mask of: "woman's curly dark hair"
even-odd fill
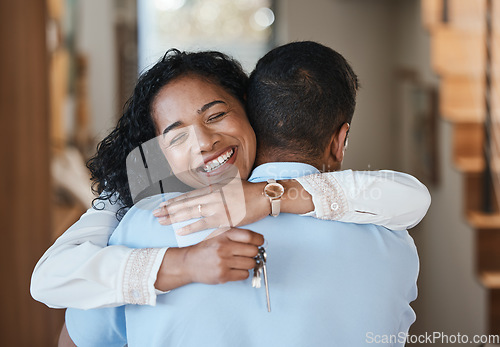
[[[156,136],[156,131],[152,116],[152,104],[159,91],[170,82],[182,76],[191,75],[202,77],[222,87],[229,93],[244,104],[248,81],[248,77],[238,62],[222,53],[213,51],[193,52],[182,52],[176,49],[171,49],[152,67],[140,76],[132,95],[125,105],[124,112],[113,131],[98,144],[96,154],[86,163],[91,172],[92,190],[100,196],[93,200],[93,208],[98,208],[98,201],[108,200],[112,203],[118,203],[122,206],[116,214],[119,220],[133,203],[128,181],[126,159],[130,152],[142,144]]]

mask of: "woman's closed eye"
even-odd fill
[[[188,136],[187,132],[181,132],[183,133],[176,134],[170,141],[169,146],[172,146],[181,144],[185,142],[188,137]]]
[[[209,117],[208,118],[207,122],[213,122],[221,119],[229,113],[225,112],[219,112],[221,113],[217,113]]]

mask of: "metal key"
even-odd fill
[[[267,256],[264,247],[259,247],[259,253],[256,258],[257,263],[254,269],[254,274],[252,280],[252,286],[256,288],[261,288],[261,280],[263,276],[264,282],[266,293],[266,297],[268,312],[271,312],[269,289],[267,274],[267,268],[266,264]]]
[[[262,267],[264,282],[266,293],[266,297],[268,312],[271,312],[269,289],[267,273],[267,267],[266,263],[267,259],[267,255],[264,248],[262,246],[259,250],[262,256]]]
[[[257,263],[254,269],[252,280],[252,287],[257,288],[257,289],[261,287],[261,280],[262,264],[262,260],[261,262],[260,257],[259,254],[256,258],[256,261]]]

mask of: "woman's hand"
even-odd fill
[[[191,219],[200,218],[199,220],[181,228],[175,231],[179,235],[185,235],[199,231],[214,228],[221,229],[250,224],[263,218],[270,214],[270,202],[263,194],[263,189],[267,182],[253,183],[235,178],[228,184],[218,184],[195,190],[164,202],[152,213],[157,217],[160,224],[165,225],[186,221]]]
[[[167,291],[194,282],[210,284],[216,284],[242,280],[248,278],[250,269],[254,268],[256,264],[254,257],[258,254],[258,247],[264,243],[264,237],[260,234],[244,229],[232,228],[222,234],[189,247],[181,248],[169,248],[166,252],[156,280],[155,287],[160,290]]]

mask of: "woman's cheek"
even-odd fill
[[[186,170],[182,170],[180,166],[182,163],[180,160],[179,156],[176,155],[169,151],[167,155],[166,154],[166,158],[170,166],[170,167],[174,173],[179,173]]]

